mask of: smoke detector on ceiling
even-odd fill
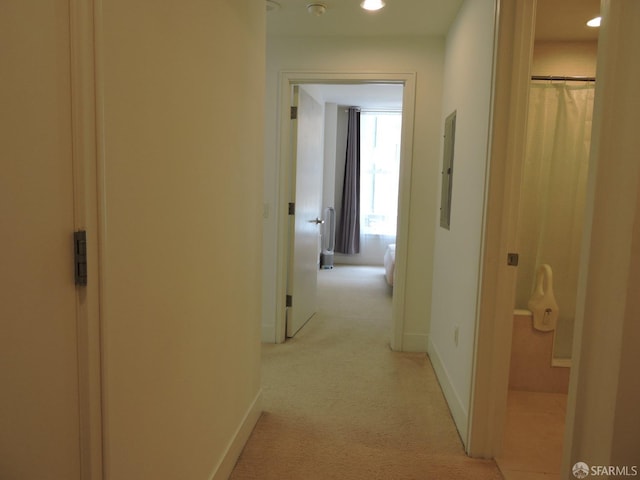
[[[323,15],[326,11],[328,7],[324,4],[320,3],[312,3],[307,5],[307,11],[311,14],[315,16],[319,16]]]

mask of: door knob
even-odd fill
[[[316,225],[325,223],[323,222],[325,221],[319,218],[317,218],[313,220],[309,220],[309,223],[315,223]]]

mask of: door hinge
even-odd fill
[[[286,295],[286,307],[291,307],[292,305],[292,295]]]
[[[298,111],[298,107],[296,106],[292,106],[290,109],[290,119],[295,120],[293,119],[297,119]]]
[[[288,215],[295,215],[295,203],[293,202],[289,202],[288,207]]]
[[[512,266],[518,266],[519,260],[519,254],[517,253],[508,253],[507,260],[507,265]]]
[[[86,286],[88,278],[87,261],[87,246],[86,231],[74,231],[74,262],[75,284],[81,286]]]

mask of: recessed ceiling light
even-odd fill
[[[307,5],[307,9],[309,13],[315,15],[315,16],[319,16],[323,15],[326,11],[328,7],[324,4],[320,3],[312,3]]]
[[[361,2],[361,7],[366,10],[373,11],[379,10],[383,8],[385,4],[383,0],[365,0]]]
[[[601,17],[599,16],[590,20],[585,24],[590,27],[599,27],[601,23]]]

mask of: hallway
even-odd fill
[[[337,479],[502,479],[494,462],[471,459],[466,456],[427,356],[422,354],[392,352],[389,347],[391,320],[391,296],[380,267],[340,267],[319,272],[319,311],[296,336],[283,345],[263,345],[262,361],[263,413],[230,478],[234,480],[255,479],[313,480]]]

